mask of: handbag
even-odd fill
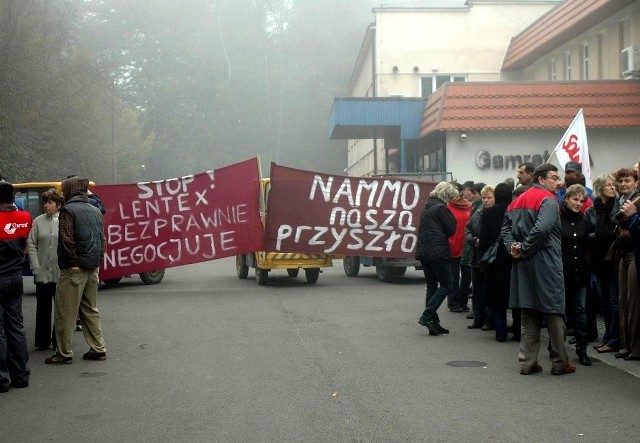
[[[498,248],[499,241],[494,242],[483,254],[479,260],[479,266],[482,271],[485,271],[495,260],[497,256]]]

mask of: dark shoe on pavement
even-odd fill
[[[54,365],[63,364],[72,364],[72,357],[64,357],[60,355],[56,354],[53,355],[45,359],[45,364],[56,364]]]
[[[630,352],[629,351],[621,350],[621,351],[613,355],[617,359],[624,358],[628,356],[629,356]]]
[[[474,315],[475,314],[471,313],[465,316],[467,317],[464,318],[469,319],[474,319]]]
[[[24,382],[25,381],[20,382],[12,380],[11,383],[11,387],[20,389],[23,388],[27,388],[29,385],[28,381]]]
[[[584,366],[592,366],[592,362],[585,351],[581,351],[583,352],[577,352],[579,363]]]
[[[568,343],[573,345],[577,344],[577,339],[575,338],[571,338],[573,339],[570,339]]]
[[[450,331],[447,329],[443,327],[438,323],[436,325],[435,323],[436,332],[437,330],[438,334],[449,334]]]
[[[456,313],[460,313],[464,312],[462,308],[458,306],[448,309],[452,312]]]
[[[628,361],[640,361],[640,356],[637,356],[629,355],[623,358],[625,359],[623,360]]]
[[[466,306],[461,306],[461,309],[466,312],[470,311],[470,308],[469,307],[465,305]]]
[[[83,359],[85,360],[102,361],[106,360],[106,353],[104,352],[97,352],[92,349],[91,349],[83,355]]]
[[[538,364],[536,362],[536,364],[530,367],[531,368],[521,369],[520,374],[523,375],[528,375],[536,373],[542,372],[543,368]]]
[[[471,323],[473,324],[467,326],[468,329],[481,329],[482,327],[483,326],[475,323]]]
[[[0,393],[7,393],[9,391],[10,387],[8,386],[0,386]]]
[[[573,373],[576,371],[576,367],[574,364],[570,363],[566,363],[561,369],[556,369],[552,368],[551,370],[551,374],[556,375],[561,375]]]

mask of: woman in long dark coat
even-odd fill
[[[502,183],[495,187],[495,204],[491,207],[484,209],[481,216],[481,226],[479,240],[480,255],[498,241],[498,246],[495,260],[487,267],[482,294],[484,305],[492,309],[494,326],[496,333],[496,340],[500,342],[506,341],[507,335],[507,310],[509,303],[509,296],[512,259],[502,241],[501,230],[505,213],[512,199],[512,191],[508,184]],[[519,340],[520,334],[520,316],[518,311],[513,314],[514,321],[513,330],[515,339]]]

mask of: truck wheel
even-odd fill
[[[357,277],[359,273],[360,265],[360,261],[359,257],[353,256],[346,256],[343,260],[343,268],[346,276],[351,277]]]
[[[165,269],[153,271],[141,273],[139,275],[141,279],[145,284],[150,285],[157,284],[161,282],[165,274]]]
[[[380,281],[386,283],[395,281],[395,270],[393,267],[387,266],[381,261],[376,261],[376,273],[377,277]]]
[[[237,255],[236,258],[236,272],[239,279],[246,279],[248,276],[249,269],[246,263],[246,256],[244,255]]]
[[[298,276],[299,272],[299,268],[290,268],[286,270],[288,271],[287,272],[290,278],[295,278]]]
[[[262,286],[267,284],[268,276],[268,269],[263,269],[256,267],[255,270],[256,274],[256,278],[257,284]]]
[[[309,269],[305,269],[305,274],[307,282],[311,284],[315,284],[317,281],[319,276],[320,270],[319,268],[307,268]]]

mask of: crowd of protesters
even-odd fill
[[[589,342],[597,353],[614,353],[615,357],[626,360],[640,360],[640,192],[638,184],[638,165],[594,177],[593,189],[587,188],[580,163],[570,162],[564,165],[564,178],[552,164],[535,165],[525,162],[518,166],[517,185],[512,178],[495,185],[467,181],[462,184],[441,182],[432,192],[422,213],[416,256],[422,263],[427,284],[426,308],[419,320],[435,337],[450,332],[441,325],[437,310],[445,298],[450,312],[465,313],[472,322],[467,328],[495,332],[496,341],[505,343],[511,330],[513,340],[520,342],[519,357],[521,375],[532,374],[543,370],[538,361],[541,328],[548,328],[551,374],[560,375],[575,372],[576,366],[570,361],[565,344],[567,335],[572,335],[578,363],[590,367]],[[604,319],[604,335],[598,337],[597,314]],[[471,313],[467,306],[471,295]]]

